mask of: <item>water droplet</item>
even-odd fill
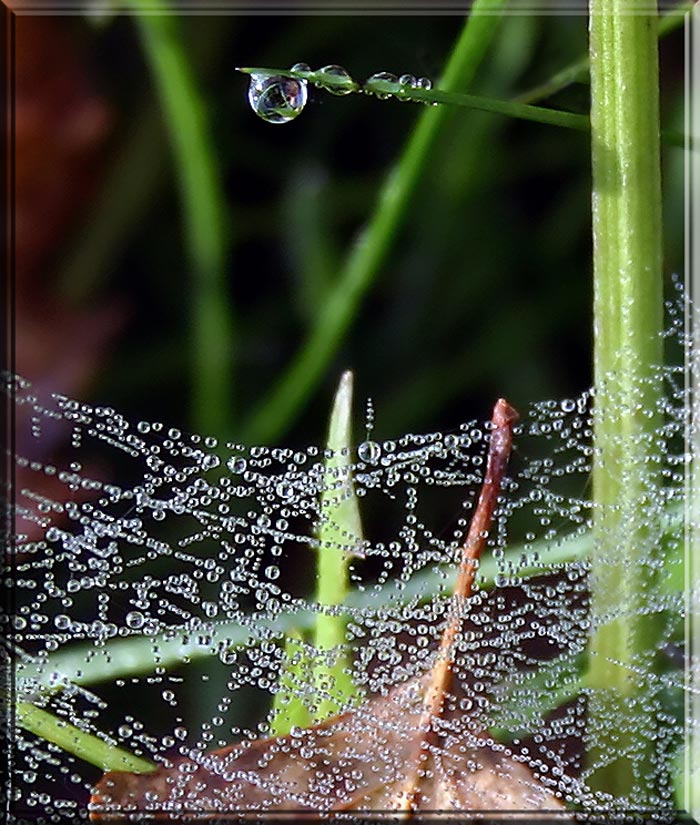
[[[235,456],[228,459],[226,463],[228,468],[232,474],[241,474],[246,471],[247,466],[247,462],[245,458],[239,456]]]
[[[306,104],[308,95],[307,84],[305,80],[282,76],[265,76],[252,74],[248,91],[248,100],[251,107],[256,114],[267,122],[276,124],[289,122],[298,116]]]
[[[415,76],[409,73],[401,74],[398,81],[400,85],[408,90],[410,90],[417,87],[417,80]],[[410,98],[399,96],[396,98],[402,102],[409,102]]]
[[[312,71],[309,65],[303,62],[299,62],[294,64],[291,68],[292,71],[299,72],[310,72]]]
[[[215,468],[219,465],[220,461],[219,457],[214,454],[205,455],[202,461],[202,466],[203,470],[207,471]]]
[[[380,99],[386,99],[392,96],[392,94],[400,90],[401,86],[399,81],[394,74],[387,72],[377,72],[369,77],[364,84],[364,91],[369,94],[373,94]],[[374,86],[379,83],[384,85],[389,83],[391,87],[378,91]]]
[[[279,566],[271,565],[265,568],[265,575],[268,579],[273,580],[277,579],[280,574]]]
[[[293,485],[283,482],[277,485],[277,492],[280,497],[286,499],[293,498],[295,494],[295,489]]]
[[[138,611],[132,611],[127,614],[125,618],[127,626],[131,627],[133,629],[139,629],[143,627],[145,619],[142,613]]]
[[[359,445],[357,450],[359,458],[363,461],[370,464],[375,464],[379,461],[381,454],[381,447],[377,442],[371,441],[365,441]]]
[[[314,82],[318,87],[336,95],[345,95],[354,91],[353,87],[354,83],[349,73],[341,66],[334,64],[323,66],[317,73],[318,79]]]

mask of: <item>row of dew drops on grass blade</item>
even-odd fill
[[[489,426],[472,420],[450,430],[373,439],[374,412],[369,404],[364,439],[329,479],[328,451],[314,444],[302,449],[248,447],[150,421],[131,421],[112,408],[84,403],[56,394],[44,399],[29,383],[14,375],[8,382],[17,408],[16,542],[12,570],[16,607],[12,637],[18,695],[60,718],[162,765],[178,753],[203,761],[209,749],[270,734],[272,701],[285,663],[283,632],[306,633],[301,646],[311,659],[348,653],[353,682],[370,697],[426,670],[440,634],[443,599],[450,592],[458,543],[463,538],[481,480]],[[591,392],[578,398],[535,403],[515,431],[516,449],[481,574],[481,587],[472,598],[457,666],[464,691],[452,700],[464,718],[479,717],[505,735],[508,751],[552,783],[569,803],[589,800],[579,746],[585,727],[585,696],[576,671],[590,632],[586,555],[573,553],[556,565],[557,551],[585,542],[590,529]],[[82,811],[99,771],[50,743],[18,729],[13,798],[24,810]],[[670,523],[667,514],[677,497],[688,458],[682,438],[687,398],[680,367],[659,370],[667,389],[660,408],[666,422],[657,445],[663,478],[651,507],[665,537],[651,535],[646,563],[667,578],[683,546],[683,520]],[[330,550],[316,539],[318,524],[328,517],[319,496],[329,485],[346,497],[351,475],[366,527],[362,537],[341,532],[335,547],[347,553],[352,590],[343,606],[319,608],[312,595],[316,556]],[[648,716],[663,718],[667,748],[680,739],[685,720],[674,708],[683,684],[683,671],[670,665],[659,672],[650,657],[635,664],[654,689]],[[663,619],[664,656],[683,638],[684,594],[663,588],[646,607]],[[316,650],[309,634],[319,611],[347,617],[347,645],[344,651]],[[553,716],[541,712],[544,694],[572,685],[572,695]],[[293,686],[294,696],[311,707],[323,697],[303,679]],[[204,722],[192,723],[194,705],[206,713]],[[459,714],[444,729],[458,735]],[[531,679],[546,670],[546,686]]]
[[[335,64],[327,65],[315,72],[305,63],[295,63],[288,74],[282,75],[262,70],[252,70],[248,94],[248,101],[253,111],[266,122],[279,124],[289,122],[297,117],[305,107],[308,99],[308,83],[312,82],[316,87],[340,96],[356,92],[363,92],[384,99],[394,96],[403,101],[409,100],[405,93],[417,90],[430,91],[433,82],[427,77],[417,77],[408,73],[398,76],[385,71],[374,73],[362,84],[356,83],[344,67]]]

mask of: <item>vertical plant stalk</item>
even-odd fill
[[[661,205],[657,17],[653,0],[640,12],[640,0],[590,0],[590,53],[593,198],[594,325],[594,362],[595,384],[593,493],[594,507],[594,547],[591,572],[591,624],[589,685],[592,689],[589,706],[587,756],[592,789],[629,798],[634,805],[655,807],[660,767],[654,753],[653,729],[649,715],[649,682],[634,669],[648,669],[658,642],[653,617],[643,614],[653,594],[654,491],[656,483],[658,404],[663,390],[657,371],[663,360],[662,231]]]
[[[357,553],[364,540],[358,502],[351,475],[353,374],[347,370],[342,375],[335,395],[329,423],[322,487],[319,497],[320,517],[315,533],[318,543],[316,575],[316,599],[319,609],[313,626],[313,655],[298,630],[286,633],[285,652],[280,677],[280,685],[273,701],[270,727],[272,735],[286,735],[292,727],[307,727],[337,713],[361,695],[351,676],[351,660],[347,650],[347,614],[335,614],[332,609],[345,603],[350,591],[348,564],[352,555]],[[305,685],[312,690],[305,695],[302,691]]]
[[[343,605],[350,589],[348,565],[353,553],[357,553],[363,541],[363,534],[358,503],[352,482],[351,469],[353,374],[347,370],[342,376],[335,396],[327,442],[329,452],[321,497],[321,522],[317,532],[319,543],[317,569],[317,602],[321,608]],[[313,677],[320,699],[312,717],[317,721],[336,713],[360,694],[352,679],[349,656],[345,653],[347,642],[346,632],[347,616],[319,612],[315,625],[314,642],[318,658],[313,667]],[[332,652],[333,660],[326,662],[324,656]]]
[[[184,219],[186,243],[194,278],[191,324],[192,348],[193,425],[203,431],[218,434],[230,431],[233,390],[233,322],[226,282],[225,260],[227,245],[225,224],[226,208],[215,152],[207,128],[205,107],[181,37],[177,18],[168,14],[168,6],[161,0],[148,0],[146,12],[137,15],[136,19],[146,55],[154,77],[172,145]],[[183,290],[184,272],[173,274],[173,288]],[[137,13],[144,5],[142,0],[129,0]]]

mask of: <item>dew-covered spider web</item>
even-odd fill
[[[11,790],[17,812],[87,816],[89,797],[103,770],[76,753],[80,731],[104,742],[113,759],[116,748],[161,766],[180,765],[180,776],[141,794],[157,810],[272,810],[279,804],[311,810],[360,797],[364,788],[393,786],[410,760],[417,701],[435,655],[464,537],[482,480],[490,427],[483,421],[467,421],[449,430],[405,435],[382,442],[366,438],[331,475],[322,443],[295,450],[242,445],[182,431],[167,422],[129,420],[113,409],[53,394],[46,397],[17,375],[8,380],[16,415],[15,541],[7,571],[13,594],[13,626],[6,649],[14,664],[15,727]],[[586,684],[588,639],[597,629],[591,619],[591,392],[577,398],[543,401],[520,411],[509,468],[456,651],[455,675],[427,757],[427,772],[444,780],[431,802],[469,798],[475,807],[510,807],[494,776],[515,788],[511,807],[540,799],[586,808],[605,807],[610,801],[591,780],[599,766],[585,761],[588,712],[600,689]],[[640,609],[657,618],[655,641],[625,665],[648,687],[639,740],[652,743],[659,770],[652,789],[641,775],[624,807],[678,808],[689,719],[685,651],[687,630],[685,477],[689,463],[687,366],[663,367],[656,493],[648,504],[647,543],[640,556],[656,577]],[[328,671],[343,657],[357,693],[349,714],[310,733],[296,725],[270,746],[287,709],[302,707],[312,716],[334,690],[312,676],[320,661]],[[318,556],[341,549],[347,556],[350,590],[340,606],[317,605],[314,592]],[[352,478],[364,527],[361,536],[340,528],[337,542],[318,542],[319,526],[330,518],[324,488],[347,498]],[[346,618],[345,645],[325,650],[314,645],[314,629],[319,613]],[[684,346],[682,309],[673,303],[668,341]],[[369,790],[364,807],[390,807],[388,796]],[[598,575],[594,586],[616,591],[623,583]],[[619,719],[598,709],[616,740]],[[74,744],[58,743],[55,724]],[[633,766],[643,747],[626,754]]]

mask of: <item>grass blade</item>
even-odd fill
[[[199,89],[181,37],[177,18],[168,14],[168,6],[161,0],[130,0],[132,9],[148,11],[135,17],[148,61],[156,83],[172,146],[179,183],[187,246],[194,276],[192,334],[193,359],[192,363],[193,421],[197,429],[219,434],[230,431],[232,425],[231,406],[233,395],[233,322],[226,282],[225,256],[227,251],[225,198],[221,184],[222,176],[217,167],[216,154],[207,129],[206,114]]]
[[[352,441],[351,423],[353,388],[352,372],[345,372],[341,378],[334,402],[327,441],[328,455],[321,502],[321,518],[317,535],[319,544],[317,570],[317,601],[320,606],[335,606],[344,604],[350,590],[348,564],[352,554],[361,548],[363,537],[359,509],[350,474]],[[359,695],[351,677],[351,664],[346,653],[346,616],[320,611],[316,620],[314,642],[318,654],[313,671],[315,689],[319,696],[319,701],[313,719],[324,718],[335,713]],[[334,651],[333,661],[326,661],[323,651]]]
[[[16,707],[16,720],[18,725],[47,741],[56,744],[64,750],[105,771],[127,771],[146,773],[156,769],[156,765],[145,759],[116,746],[93,734],[87,732],[74,725],[31,703],[19,700]]]
[[[288,734],[293,727],[305,728],[311,725],[312,719],[309,709],[310,699],[304,692],[311,682],[310,661],[301,633],[294,628],[286,634],[284,645],[284,656],[278,688],[274,696],[271,711],[270,736],[283,736]]]

